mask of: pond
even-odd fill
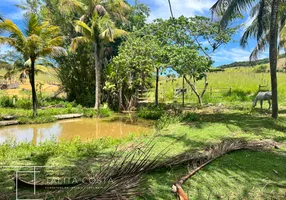
[[[152,132],[152,126],[149,122],[145,121],[138,123],[132,123],[124,118],[109,119],[87,118],[79,118],[81,119],[64,120],[58,121],[54,123],[40,124],[17,125],[4,127],[0,128],[0,143],[3,143],[7,141],[26,142],[31,142],[34,144],[38,144],[43,141],[56,139],[58,141],[62,139],[67,140],[71,140],[78,137],[83,141],[105,137],[119,138],[127,135],[131,133],[139,134],[145,132]]]

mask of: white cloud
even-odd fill
[[[249,57],[251,53],[251,51],[242,49],[243,48],[235,47],[237,48],[223,49],[222,49],[215,53],[214,54],[212,57],[212,59],[219,63],[221,62],[226,63],[242,61],[249,61]],[[269,55],[267,51],[263,52],[262,52],[258,58],[258,59],[267,58]]]
[[[209,11],[211,6],[214,4],[214,0],[171,0],[172,9],[173,11],[174,17],[178,17],[182,15],[189,17],[199,14],[203,15],[205,11]],[[166,0],[153,0],[153,5],[151,9],[152,10],[149,19],[148,17],[148,22],[150,22],[153,20],[157,18],[161,18],[166,19],[170,17],[171,16],[168,1]]]
[[[218,51],[214,54],[212,58],[217,62],[232,62],[241,61],[245,61],[249,60],[249,57],[251,53],[250,51],[244,50],[240,48],[231,48],[229,49],[222,49]]]
[[[12,20],[20,20],[24,19],[24,16],[23,16],[25,12],[24,10],[20,10],[17,12],[10,13],[4,16],[6,18]]]

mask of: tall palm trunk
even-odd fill
[[[270,34],[270,38],[269,42],[270,46],[269,49],[270,69],[271,79],[272,99],[272,117],[275,119],[279,118],[278,117],[278,101],[277,82],[277,53],[278,25],[278,8],[279,0],[274,0],[272,1],[271,10],[271,15]]]
[[[101,65],[100,56],[99,50],[100,52],[99,45],[99,44],[94,43],[93,45],[94,49],[95,65],[95,104],[94,108],[98,110],[100,109],[100,92],[101,76]]]
[[[32,98],[33,112],[33,116],[36,116],[37,114],[37,98],[35,84],[35,58],[30,58],[31,60],[31,70],[29,74],[29,77],[32,90]]]
[[[159,69],[160,68],[156,67],[156,79],[155,94],[155,106],[158,106],[158,91],[159,77]]]

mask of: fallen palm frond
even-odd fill
[[[193,170],[189,171],[189,173],[178,180],[173,184],[172,188],[172,192],[178,193],[178,186],[181,187],[185,181],[186,181],[201,169],[213,161],[226,154],[227,153],[239,150],[263,150],[273,148],[279,148],[276,142],[270,141],[255,141],[249,142],[241,140],[226,140],[222,142],[211,146],[201,153],[196,153],[194,154],[185,152],[181,154],[174,157],[165,163],[167,165],[172,166],[181,164],[185,163],[189,163],[189,164]]]
[[[166,154],[168,152],[168,148],[163,149],[160,153],[154,154],[153,150],[156,143],[153,138],[146,144],[139,144],[135,146],[132,150],[125,152],[116,150],[105,164],[101,164],[97,173],[85,178],[84,182],[74,187],[65,195],[67,199],[82,199],[86,200],[93,199],[107,200],[108,199],[127,199],[130,197],[138,196],[143,192],[141,188],[143,183],[142,175],[147,172],[160,167],[164,163],[163,158]]]

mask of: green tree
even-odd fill
[[[219,22],[213,22],[208,18],[199,16],[187,18],[187,17],[182,16],[178,18],[173,18],[166,20],[159,19],[145,27],[142,34],[147,34],[156,36],[160,42],[160,46],[165,46],[168,48],[165,52],[169,53],[170,66],[183,77],[197,96],[199,104],[202,105],[202,98],[208,86],[207,76],[206,73],[212,62],[211,59],[212,54],[222,45],[230,41],[231,40],[231,36],[239,27],[227,28],[223,31],[221,31]],[[204,78],[205,85],[203,90],[200,94],[197,90],[195,82]],[[193,61],[192,57],[196,57],[201,63],[197,63],[195,59]],[[195,62],[193,63],[185,63],[180,62],[180,59],[186,62]],[[198,56],[194,53],[198,51]],[[192,56],[189,59],[188,56]],[[201,57],[202,55],[206,58]]]
[[[159,45],[158,41],[152,36],[148,35],[140,36],[136,33],[127,37],[126,41],[123,42],[120,47],[118,56],[115,57],[109,67],[108,83],[105,88],[110,90],[113,88],[117,92],[119,107],[120,109],[124,107],[123,102],[123,92],[128,96],[127,99],[133,98],[137,94],[139,89],[143,89],[148,88],[151,84],[151,78],[154,71],[158,72],[161,67],[163,67],[162,58],[162,49]],[[159,73],[155,73],[157,82],[155,92],[155,104],[158,105],[158,89]]]
[[[277,65],[278,45],[278,41],[277,43],[278,38],[279,18],[279,10],[283,4],[283,1],[277,0],[265,0],[253,1],[255,0],[248,1],[244,1],[232,0],[227,2],[227,3],[223,0],[219,0],[210,8],[215,12],[222,16],[221,20],[220,20],[222,27],[226,27],[229,21],[234,18],[238,14],[242,14],[242,12],[246,10],[250,7],[258,8],[257,24],[258,24],[256,32],[258,43],[262,36],[263,38],[263,33],[266,29],[269,23],[269,49],[270,71],[271,80],[272,98],[272,117],[276,119],[278,118],[278,104],[277,81]],[[265,15],[269,15],[269,21],[265,21]]]
[[[10,20],[5,20],[2,22],[0,22],[0,30],[9,32],[9,36],[0,36],[0,44],[6,44],[12,47],[17,51],[22,54],[25,60],[30,59],[31,65],[29,73],[29,78],[32,90],[33,115],[36,116],[37,114],[37,98],[35,86],[35,64],[36,60],[40,57],[51,56],[59,56],[66,55],[66,51],[61,47],[63,39],[63,37],[59,35],[59,27],[53,26],[46,22],[40,22],[36,15],[32,14],[26,19],[26,27],[24,32],[21,31],[19,27]]]

